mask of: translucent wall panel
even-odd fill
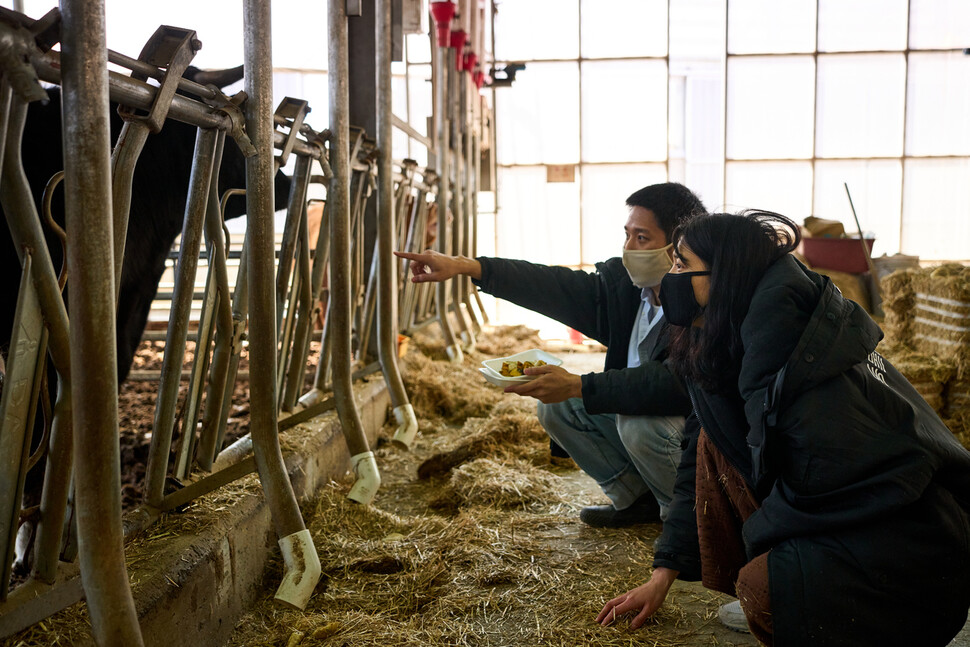
[[[703,200],[708,209],[714,209],[722,203],[723,195],[724,116],[720,113],[723,103],[723,80],[720,75],[712,73],[709,66],[694,65],[689,73],[685,87],[685,143],[686,163],[684,183]]]
[[[547,183],[545,166],[498,168],[498,210],[496,222],[497,256],[517,258],[545,264],[578,265],[580,257],[579,218],[579,183]]]
[[[865,55],[818,56],[817,110],[816,119],[817,134],[816,153],[817,157],[874,157],[897,156],[902,155],[902,131],[904,116],[905,76],[905,60],[903,54],[873,54]]]
[[[914,160],[905,160],[904,175],[902,252],[912,254],[918,254],[925,260],[970,260],[970,205],[970,160]]]
[[[814,216],[843,222],[847,233],[854,234],[857,230],[844,185],[848,184],[863,231],[874,233],[876,239],[873,250],[874,255],[891,254],[899,252],[899,239],[902,181],[902,165],[900,160],[818,161],[815,166],[815,197]]]
[[[819,0],[818,33],[818,51],[902,50],[906,48],[907,34],[907,0]]]
[[[614,0],[606,4],[601,0],[581,0],[582,57],[587,58],[663,56],[667,54],[667,0]]]
[[[670,5],[670,24],[669,49],[671,59],[714,60],[723,61],[725,49],[725,40],[726,0],[678,0]]]
[[[122,0],[106,0],[105,5],[106,37],[108,48],[135,58],[160,24],[172,25],[195,30],[203,46],[191,63],[199,68],[227,68],[242,64],[244,57],[242,8],[238,3],[202,2],[195,0],[173,0],[147,8],[145,3]],[[23,11],[32,18],[39,19],[58,3],[51,0],[26,0]],[[276,40],[274,32],[274,57],[288,55]],[[324,65],[326,60],[326,23],[323,22],[322,50]],[[278,10],[274,2],[272,23],[277,24]],[[12,7],[12,1],[6,0],[2,5]]]
[[[775,0],[729,0],[728,5],[728,52],[732,54],[761,53],[797,53],[814,51],[816,36],[816,0],[786,0],[782,2]]]
[[[622,254],[624,239],[623,229],[629,214],[625,202],[629,195],[646,186],[667,181],[667,172],[665,166],[660,164],[612,165],[601,166],[587,165],[583,167],[582,184],[582,235],[583,239],[582,262],[588,265]]]
[[[667,155],[667,64],[661,60],[642,60],[638,61],[611,61],[585,62],[582,66],[582,159],[589,162],[612,161],[663,161]]]
[[[811,212],[812,186],[812,163],[807,162],[728,162],[726,168],[726,211],[734,212],[747,208],[761,209],[778,212],[800,223]]]
[[[274,109],[287,96],[308,101],[311,111],[305,120],[314,130],[321,131],[329,127],[329,90],[326,72],[285,72],[276,70],[273,76],[273,103]]]
[[[579,84],[577,63],[552,63],[530,63],[527,69],[518,73],[514,88],[496,90],[496,127],[498,164],[562,163],[579,162]]]
[[[915,49],[967,48],[970,31],[970,3],[965,0],[910,0],[910,48]]]
[[[428,118],[433,114],[433,90],[431,82],[431,65],[413,65],[409,67],[408,80],[408,102],[410,125],[421,134],[428,136]]]
[[[910,59],[907,116],[906,155],[970,155],[970,58],[960,53],[912,53]],[[970,45],[970,31],[966,42]]]
[[[578,0],[530,0],[500,3],[495,16],[495,55],[497,60],[509,61],[520,60],[577,58],[579,53],[579,19]]]
[[[403,76],[394,76],[392,79],[392,113],[402,119],[407,121],[408,115],[407,79]],[[392,158],[399,160],[410,156],[409,145],[409,138],[407,134],[397,128],[392,127]]]
[[[427,34],[409,34],[405,36],[406,58],[409,63],[432,63],[431,52],[431,37]]]
[[[728,64],[727,121],[727,158],[733,159],[811,158],[813,148],[813,135],[815,68],[812,57],[769,57],[729,58]]]
[[[273,67],[326,70],[328,66],[327,4],[322,2],[307,3],[302,0],[274,0],[272,4],[272,31]],[[223,6],[223,15],[242,12],[242,6],[231,2],[229,11],[223,3],[210,3]],[[193,2],[194,6],[211,4],[206,2]]]

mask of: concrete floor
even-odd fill
[[[585,352],[581,353],[567,352],[553,353],[563,359],[563,367],[573,373],[582,374],[603,370],[605,356],[605,352]],[[948,647],[970,647],[970,618],[962,631],[954,639]]]

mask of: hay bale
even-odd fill
[[[867,277],[864,275],[853,274],[827,269],[813,267],[812,270],[822,275],[829,277],[842,294],[846,298],[859,304],[868,312],[872,313],[870,302],[870,298],[867,286]]]
[[[883,326],[887,339],[899,344],[911,344],[912,338],[912,323],[915,304],[915,295],[913,289],[913,278],[919,270],[898,270],[881,279],[882,306],[885,316]]]
[[[945,385],[949,381],[955,370],[954,365],[950,362],[937,357],[916,351],[909,347],[898,345],[880,346],[879,351],[913,386],[938,414],[942,411],[945,401],[943,394]]]
[[[954,418],[966,413],[970,419],[970,379],[951,379],[946,386],[945,405],[942,413],[949,418]]]
[[[915,296],[915,307],[912,325],[914,346],[917,350],[940,357],[952,357],[956,364],[958,377],[962,379],[970,362],[970,267],[952,263],[914,273],[912,280],[913,291]]]

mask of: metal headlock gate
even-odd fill
[[[0,637],[10,635],[86,596],[96,642],[103,645],[142,645],[124,563],[124,540],[154,523],[161,515],[256,470],[270,508],[285,563],[277,600],[303,609],[320,577],[320,563],[283,465],[277,432],[336,407],[356,476],[348,498],[370,503],[381,483],[377,463],[365,436],[353,394],[353,376],[382,369],[396,419],[395,444],[409,447],[419,429],[397,365],[398,336],[435,321],[442,327],[452,360],[462,359],[449,317],[455,318],[465,350],[471,348],[485,314],[467,278],[432,287],[410,283],[391,250],[425,250],[431,216],[436,218],[438,251],[474,255],[481,107],[451,41],[435,50],[436,141],[429,148],[430,169],[391,159],[390,0],[376,0],[378,93],[376,141],[349,125],[347,15],[344,0],[329,1],[330,129],[318,133],[307,124],[308,103],[289,97],[271,111],[270,3],[244,2],[246,93],[233,97],[181,77],[201,44],[193,31],[161,26],[136,60],[104,49],[104,4],[90,0],[68,0],[39,20],[0,9],[0,198],[23,270],[0,401]],[[176,269],[145,484],[145,503],[121,520],[114,319],[131,201],[133,170],[146,139],[171,118],[198,127]],[[21,163],[21,140],[28,102],[47,97],[37,79],[62,86],[65,141],[66,243],[71,323],[46,243],[42,222],[52,222],[49,213],[38,214]],[[10,569],[21,519],[21,499],[27,471],[46,463],[31,573],[27,581],[10,591]],[[224,449],[226,424],[244,342],[258,371],[250,372],[250,434]],[[230,285],[223,214],[229,194],[246,193],[248,221],[236,281]],[[292,157],[295,161],[278,264],[274,262],[273,176]],[[246,156],[246,186],[219,196],[217,180],[227,133]],[[316,241],[310,239],[307,214],[308,184],[325,184],[328,193]],[[365,268],[364,212],[367,201],[376,192],[378,224],[372,267]],[[123,129],[111,153],[105,109],[109,98],[122,105]],[[196,346],[181,414],[177,413],[185,346],[193,333]],[[200,254],[207,267],[197,328],[189,331]],[[48,364],[57,375],[57,396],[52,409],[46,402],[44,372]],[[326,313],[315,367],[309,358],[314,325],[323,309]],[[369,339],[375,323],[379,361],[367,365]],[[35,417],[44,416],[45,437],[31,440]],[[132,70],[130,77],[106,69],[108,61]],[[113,263],[97,262],[112,250]]]

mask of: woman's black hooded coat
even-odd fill
[[[757,288],[741,330],[744,352],[736,396],[715,395],[691,385],[697,421],[715,445],[748,480],[762,505],[743,525],[743,534],[749,559],[767,551],[776,645],[945,645],[965,624],[970,598],[970,455],[902,375],[874,350],[883,333],[860,306],[844,298],[830,280],[807,269],[788,255],[769,268]],[[689,425],[688,446],[679,472],[674,502],[657,549],[655,565],[676,568],[689,580],[699,576],[694,501],[696,425]]]

